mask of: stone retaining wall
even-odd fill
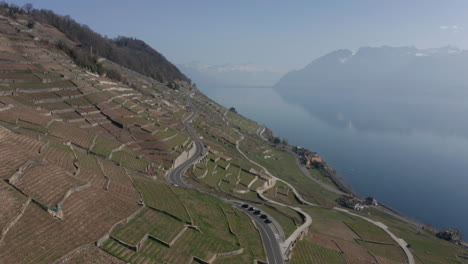
[[[122,224],[126,224],[127,223],[136,217],[145,207],[143,206],[141,207],[126,218],[120,221],[113,225],[109,231],[102,237],[97,241],[96,242],[96,246],[101,247],[106,240],[110,238],[110,234],[115,231],[116,228]]]
[[[30,197],[23,205],[19,214],[12,219],[8,223],[8,224],[4,226],[0,235],[0,246],[3,242],[4,238],[9,231],[18,221],[22,216],[26,210],[29,204],[30,204],[32,200]]]
[[[185,162],[189,159],[195,154],[196,150],[196,146],[194,142],[192,142],[191,145],[192,145],[189,150],[186,150],[179,155],[174,161],[170,171],[179,166]]]

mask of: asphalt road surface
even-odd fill
[[[195,154],[185,162],[172,170],[167,177],[168,180],[171,184],[186,188],[195,188],[195,187],[185,182],[183,178],[184,172],[191,166],[207,151],[204,145],[196,134],[194,129],[190,126],[190,122],[197,116],[197,111],[192,102],[190,96],[187,96],[187,100],[192,114],[183,123],[190,136],[194,141],[196,147]],[[260,217],[249,212],[244,209],[248,216],[253,220],[259,231],[267,256],[267,260],[269,264],[284,264],[286,263],[283,258],[279,244],[279,234],[274,232],[271,224],[267,224]],[[222,199],[233,204],[234,204],[232,200]],[[237,208],[242,209],[237,204]],[[238,203],[242,203],[239,200]]]

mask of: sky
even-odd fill
[[[343,48],[355,50],[363,46],[415,46],[419,48],[432,48],[452,45],[468,50],[468,1],[464,0],[441,1],[437,0],[333,0],[326,1],[304,0],[238,0],[234,1],[210,0],[136,0],[132,1],[118,0],[107,1],[93,0],[68,1],[60,0],[30,0],[28,1],[5,1],[21,6],[29,1],[36,8],[50,9],[61,15],[69,15],[77,21],[90,27],[97,32],[110,37],[122,35],[142,39],[167,57],[172,63],[181,64],[196,61],[203,64],[213,65],[224,64],[249,64],[279,72],[284,72],[302,68],[314,59],[334,50]]]

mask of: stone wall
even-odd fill
[[[19,214],[12,219],[11,220],[8,224],[4,226],[0,235],[0,243],[1,245],[5,236],[9,231],[17,222],[22,216],[26,210],[29,204],[30,204],[32,200],[30,197],[23,205]]]
[[[101,247],[106,240],[110,238],[111,233],[113,233],[120,225],[128,223],[130,221],[136,217],[145,207],[143,206],[141,207],[126,218],[120,221],[113,225],[109,231],[102,237],[96,242],[96,246]]]
[[[189,159],[195,154],[196,150],[196,146],[193,141],[191,144],[191,148],[189,145],[189,149],[181,153],[174,161],[171,168],[168,172],[172,171],[175,168],[179,166],[185,162]]]

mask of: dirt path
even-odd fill
[[[413,255],[407,247],[407,243],[403,239],[399,238],[390,231],[386,225],[380,222],[375,221],[369,218],[352,213],[347,210],[340,208],[335,207],[332,209],[342,212],[361,218],[379,227],[385,231],[402,249],[405,253],[407,257],[409,264],[415,264],[415,261]],[[305,175],[318,184],[323,188],[330,191],[341,195],[346,194],[320,181],[312,175],[310,173],[305,167],[300,164],[298,158],[289,148],[288,150],[295,158],[297,165],[303,173]],[[295,190],[290,184],[282,180],[278,179],[269,173],[268,170],[259,164],[251,160],[239,149],[238,144],[244,137],[239,131],[238,133],[243,137],[237,142],[236,147],[241,154],[247,159],[251,162],[262,168],[265,172],[267,174],[276,180],[279,180],[284,183],[291,187],[298,199],[302,200]],[[265,130],[265,126],[257,131],[257,136],[258,136],[265,141],[267,141],[262,134]],[[273,183],[271,187],[258,191],[259,195],[263,198],[263,192],[275,185]],[[283,205],[275,201],[269,201],[281,205]],[[307,202],[306,202],[306,204],[315,205]],[[292,242],[288,240],[284,243]],[[293,209],[295,208],[289,207]],[[298,229],[295,230],[298,231]]]
[[[406,243],[403,239],[399,238],[390,231],[386,225],[382,223],[360,215],[353,213],[352,213],[345,209],[335,207],[332,209],[342,212],[361,218],[379,227],[385,231],[402,249],[405,253],[407,257],[408,261],[407,263],[410,264],[415,264],[415,261],[413,256],[409,249],[407,247],[408,243]]]

